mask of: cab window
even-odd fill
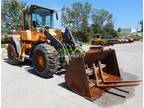
[[[28,30],[29,28],[29,16],[27,12],[25,14],[25,27],[24,25],[25,30]]]

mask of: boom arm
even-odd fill
[[[63,34],[63,43],[61,43],[57,38],[56,40],[55,36],[51,35],[46,29],[45,32],[44,32],[46,36],[50,41],[51,43],[57,50],[60,54],[60,55],[62,58],[63,56],[69,65],[69,61],[73,55],[83,52],[84,52],[82,49],[76,46],[76,43],[74,39],[72,34],[68,28],[66,28],[64,33]]]

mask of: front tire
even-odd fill
[[[56,73],[58,69],[59,62],[58,61],[58,54],[54,47],[48,44],[41,44],[37,45],[34,49],[32,57],[32,60],[33,66],[35,70],[36,74],[37,74],[42,77],[45,78],[52,77],[52,75]]]

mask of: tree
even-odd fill
[[[61,11],[62,11],[61,18],[61,22],[63,27],[69,27],[72,32],[74,35],[75,36],[79,36],[85,42],[87,42],[91,36],[92,36],[97,33],[99,34],[115,36],[119,36],[116,34],[118,34],[116,30],[114,30],[114,22],[113,15],[108,12],[107,10],[101,9],[97,9],[93,10],[91,18],[93,23],[90,26],[88,22],[88,21],[90,14],[91,9],[91,5],[88,3],[83,4],[80,2],[75,2],[77,3],[73,3],[70,7],[66,7],[64,6]]]
[[[102,28],[107,21],[110,15],[109,12],[103,9],[97,9],[93,10],[92,14],[92,18],[93,24],[97,25],[100,29]]]
[[[108,24],[108,20],[109,22],[110,23],[111,23],[112,19],[111,20],[112,16],[108,11],[107,11],[103,9],[95,9],[94,11],[93,9],[92,15],[92,19],[93,23],[92,26],[95,32],[102,33],[102,29],[104,28],[104,25],[106,29],[107,27],[108,26],[112,25],[112,24]]]
[[[143,18],[140,22],[141,28],[141,32],[143,32]]]
[[[119,37],[120,35],[114,28],[110,33],[111,36],[115,37]]]
[[[118,28],[117,32],[118,30],[119,34],[121,32],[121,28]]]
[[[105,35],[118,36],[116,32],[118,32],[114,30],[114,22],[113,15],[108,12],[107,10],[101,9],[96,9],[94,11],[93,9],[92,18],[93,23],[92,26],[94,33],[102,34]]]
[[[81,37],[83,41],[87,41],[87,40],[89,36],[87,33],[83,33],[88,31],[86,30],[91,30],[89,29],[88,20],[91,8],[91,5],[87,2],[84,4],[80,3],[82,2],[77,2],[75,3],[74,3],[70,6],[72,7],[66,7],[64,6],[61,11],[62,11],[61,18],[61,22],[63,27],[69,27],[71,31],[72,31],[75,36],[77,35],[77,36]]]
[[[110,13],[107,19],[107,23],[103,26],[103,31],[107,33],[111,34],[112,30],[113,32],[114,26],[112,16]]]
[[[20,28],[21,28],[22,23],[22,19],[21,12],[22,8],[26,6],[26,3],[24,2],[18,2],[18,0],[3,0],[2,3],[2,13],[1,11],[2,19],[1,17],[2,21],[2,27],[1,25],[2,29],[2,33],[7,33],[5,34],[10,33],[13,31],[11,30],[16,30]]]

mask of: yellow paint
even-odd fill
[[[22,40],[31,41],[37,41],[39,37],[38,34],[37,36],[35,32],[31,32],[30,30],[25,30],[27,31],[21,31],[21,38]]]

